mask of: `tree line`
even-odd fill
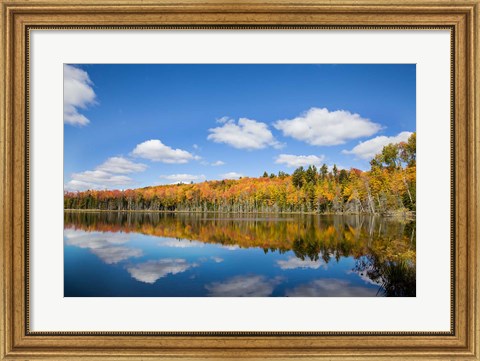
[[[273,174],[265,173],[259,178],[247,177],[236,180],[206,181],[201,183],[152,186],[138,189],[118,190],[91,190],[80,192],[64,192],[64,209],[127,211],[171,211],[248,213],[253,212],[305,212],[345,214],[355,214],[362,213],[388,215],[415,212],[416,200],[416,133],[412,133],[407,142],[386,145],[370,162],[370,170],[364,171],[355,168],[339,170],[335,164],[330,170],[325,164],[318,168],[314,165],[297,168],[291,175],[284,172]]]

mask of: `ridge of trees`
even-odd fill
[[[416,201],[416,133],[412,133],[407,142],[386,145],[370,162],[371,167],[369,171],[362,171],[356,168],[340,169],[335,165],[330,169],[324,164],[318,170],[316,166],[299,167],[290,175],[283,172],[276,174],[264,172],[263,176],[256,178],[245,177],[238,180],[207,181],[193,184],[160,185],[136,189],[120,190],[91,190],[80,192],[64,192],[64,209],[92,209],[118,211],[179,211],[202,212],[233,212],[237,213],[258,212],[292,212],[347,213],[390,214],[415,211]]]

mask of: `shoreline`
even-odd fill
[[[114,213],[112,212],[121,213],[151,213],[166,214],[170,213],[175,214],[198,214],[202,213],[219,214],[236,214],[240,215],[251,214],[283,214],[287,215],[291,214],[300,215],[326,215],[349,216],[366,216],[407,219],[412,221],[416,221],[416,213],[410,211],[392,214],[383,214],[361,213],[320,213],[315,211],[307,212],[296,212],[292,211],[284,212],[267,211],[247,212],[230,212],[208,211],[198,211],[176,210],[115,210],[93,209],[64,209],[64,212],[77,213]]]

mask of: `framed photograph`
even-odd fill
[[[110,1],[0,1],[2,8],[2,54],[1,140],[2,294],[1,359],[46,359],[263,358],[300,357],[308,359],[479,359],[478,278],[478,76],[478,0],[461,2],[321,1],[208,2]]]

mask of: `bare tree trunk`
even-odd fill
[[[413,206],[413,200],[410,192],[408,183],[406,179],[404,171],[402,171],[402,178],[406,188],[408,196],[409,196],[410,202]]]
[[[364,179],[364,183],[367,193],[369,207],[372,214],[375,214],[375,209],[374,204],[371,193],[368,182],[365,180]]]

